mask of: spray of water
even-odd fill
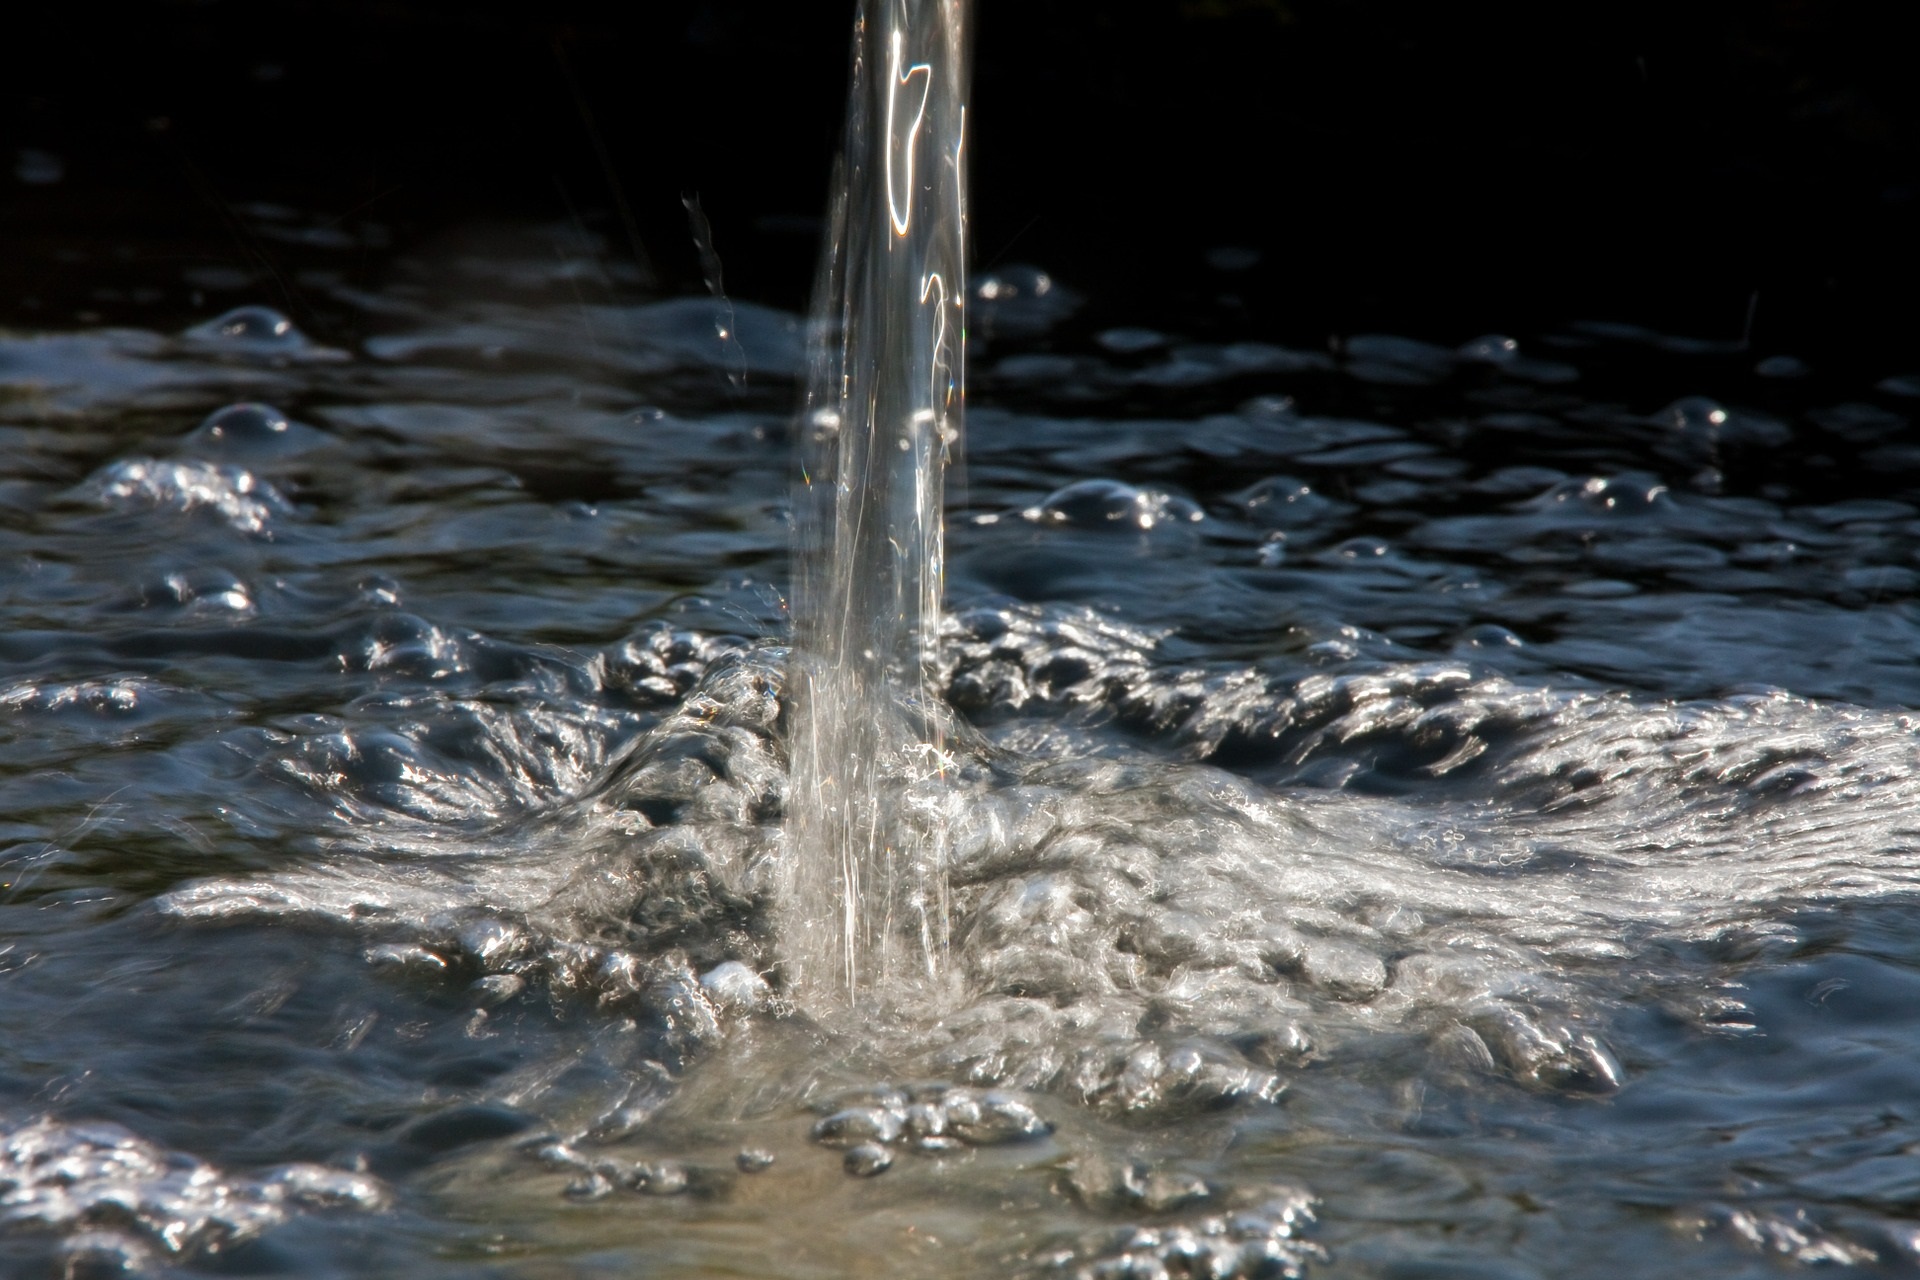
[[[794,652],[790,674],[791,786],[787,827],[792,873],[784,941],[789,980],[801,1002],[819,1010],[878,991],[941,980],[948,914],[939,787],[947,766],[933,663],[941,597],[943,475],[961,428],[965,221],[963,159],[967,0],[869,0],[856,12],[851,96],[828,242],[817,283],[795,505]]]

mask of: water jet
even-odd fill
[[[853,1001],[896,980],[939,981],[947,940],[947,902],[936,791],[946,765],[935,664],[943,575],[943,483],[962,426],[966,229],[964,155],[968,8],[967,0],[876,0],[856,12],[849,109],[811,323],[794,507],[793,648],[789,677],[791,774],[787,823],[791,879],[783,937],[790,984],[808,1006]]]

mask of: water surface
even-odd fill
[[[1309,345],[1237,330],[1229,308],[1196,332],[1163,332],[1113,285],[1003,266],[973,281],[974,389],[937,666],[952,722],[952,1007],[821,1028],[788,1000],[775,926],[788,775],[783,730],[791,415],[804,356],[799,317],[735,301],[737,344],[716,340],[710,299],[639,299],[601,279],[577,230],[503,230],[465,258],[397,258],[380,289],[332,286],[333,332],[304,334],[245,291],[212,294],[194,328],[73,328],[0,337],[0,895],[0,1268],[12,1273],[634,1275],[1762,1275],[1814,1264],[1896,1272],[1915,1264],[1920,1036],[1915,925],[1916,372],[1589,322],[1515,335],[1349,335]]]

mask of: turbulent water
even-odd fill
[[[792,410],[807,363],[802,319],[737,301],[722,340],[710,299],[622,301],[577,233],[530,230],[397,260],[377,291],[307,277],[339,318],[323,342],[264,309],[218,312],[185,332],[93,327],[0,338],[0,1272],[468,1276],[1471,1276],[1766,1275],[1813,1265],[1899,1272],[1920,1261],[1920,760],[1910,706],[1920,702],[1920,452],[1909,425],[1920,378],[1595,323],[1455,345],[1360,334],[1311,351],[1270,344],[1221,314],[1204,340],[1151,330],[1113,285],[1003,267],[973,282],[974,389],[963,499],[947,530],[947,619],[930,662],[942,700],[948,918],[946,1003],[815,1021],[796,1003],[782,953],[790,857],[787,585]]]

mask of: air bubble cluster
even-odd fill
[[[810,1133],[813,1142],[843,1151],[846,1170],[856,1176],[874,1176],[891,1166],[896,1151],[938,1156],[973,1148],[1039,1140],[1051,1134],[1054,1126],[1042,1119],[1029,1102],[1011,1092],[997,1089],[979,1090],[945,1084],[907,1087],[884,1086],[840,1095],[824,1106]]]
[[[560,1139],[542,1139],[528,1145],[533,1158],[548,1169],[573,1175],[563,1194],[575,1200],[600,1200],[620,1191],[653,1196],[676,1196],[706,1188],[698,1173],[675,1161],[629,1160],[605,1156],[591,1156]]]
[[[368,1175],[307,1164],[288,1164],[248,1176],[221,1170],[187,1154],[163,1149],[117,1125],[38,1119],[0,1125],[0,1231],[50,1234],[60,1238],[56,1250],[70,1269],[86,1267],[135,1271],[213,1251],[253,1238],[299,1213],[327,1209],[378,1210],[388,1202],[384,1187]]]
[[[86,488],[101,506],[123,511],[168,511],[181,514],[210,513],[239,532],[260,536],[268,534],[274,518],[290,513],[293,507],[273,486],[241,467],[197,461],[168,462],[138,457],[113,463],[91,480]]]
[[[1311,1264],[1329,1259],[1325,1248],[1301,1236],[1315,1221],[1315,1198],[1297,1187],[1269,1187],[1256,1195],[1231,1197],[1242,1202],[1241,1207],[1216,1207],[1171,1223],[1125,1227],[1077,1245],[1057,1249],[1039,1259],[1041,1275],[1095,1280],[1302,1280]]]

